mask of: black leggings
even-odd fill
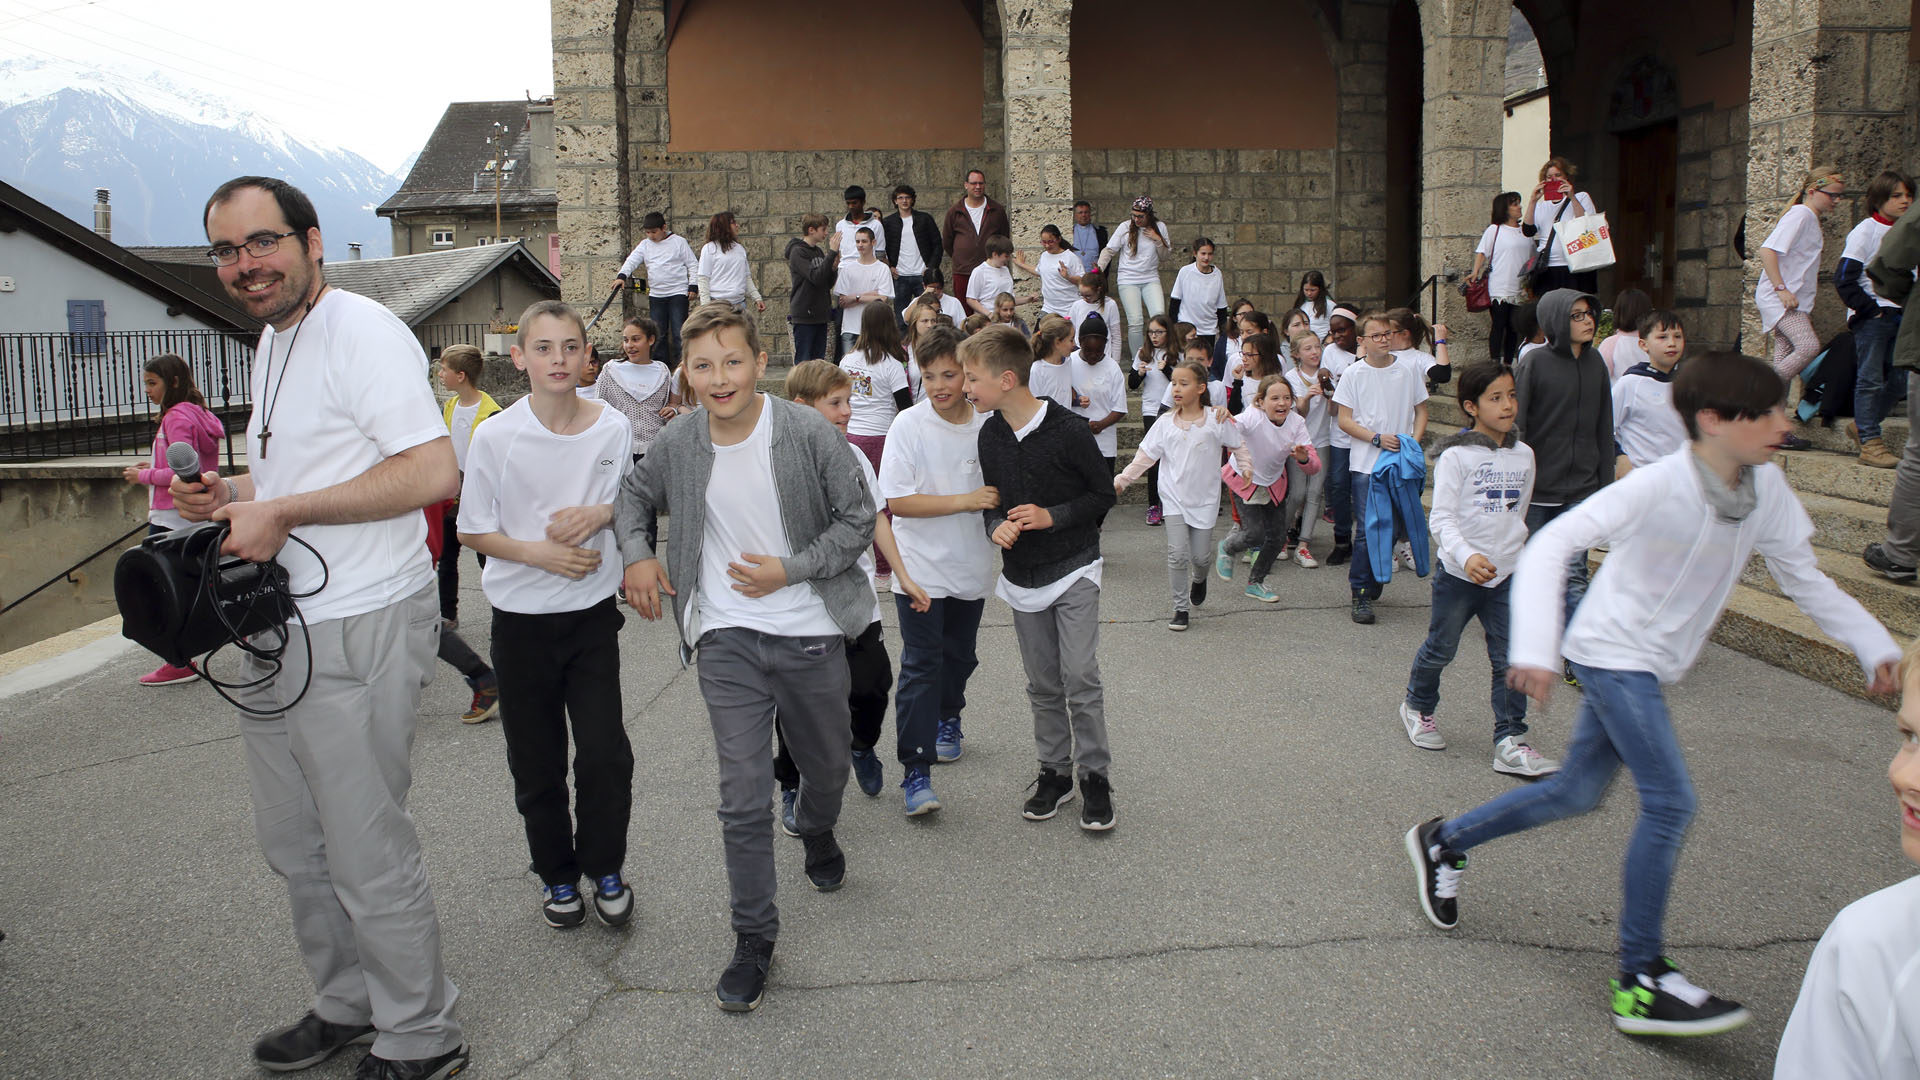
[[[1160,501],[1158,485],[1158,462],[1148,469],[1146,476],[1147,481],[1148,503],[1151,507],[1160,505]],[[1158,413],[1153,414],[1143,414],[1143,435],[1152,428],[1159,417]]]
[[[1490,324],[1489,343],[1490,358],[1494,361],[1511,365],[1517,360],[1519,349],[1522,343],[1513,325],[1513,321],[1516,305],[1504,301],[1494,300],[1489,310]]]

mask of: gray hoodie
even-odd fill
[[[1610,380],[1602,355],[1591,342],[1579,346],[1577,354],[1571,342],[1570,314],[1575,302],[1584,298],[1596,314],[1601,310],[1594,297],[1568,288],[1551,291],[1536,304],[1539,323],[1547,338],[1546,347],[1530,351],[1515,368],[1517,407],[1516,430],[1534,452],[1536,469],[1533,502],[1537,505],[1573,505],[1606,485],[1613,478],[1615,457]]]

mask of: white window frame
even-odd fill
[[[430,228],[430,244],[435,247],[452,247],[455,243],[455,230],[451,228]]]

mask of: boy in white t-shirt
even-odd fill
[[[613,597],[619,577],[612,504],[631,461],[631,427],[617,411],[572,392],[586,353],[585,329],[577,313],[558,301],[541,301],[522,314],[512,360],[529,375],[530,393],[477,431],[468,459],[459,515],[460,542],[489,557],[481,582],[494,611],[491,650],[500,686],[508,763],[536,874],[543,880],[542,917],[553,928],[579,927],[586,915],[577,887],[583,872],[593,883],[594,910],[608,926],[624,925],[632,915],[633,897],[622,876],[631,808],[633,757],[621,710],[617,633],[624,621]],[[570,814],[567,778],[569,722],[573,738],[575,812]]]
[[[874,300],[884,300],[891,304],[893,293],[892,268],[875,257],[875,236],[878,229],[876,225],[872,228],[862,226],[854,230],[854,242],[857,256],[854,260],[842,259],[833,289],[835,306],[841,310],[840,342],[842,355],[852,353],[860,334],[862,309]]]
[[[986,258],[969,276],[965,301],[969,313],[983,314],[992,317],[997,297],[1002,293],[1014,293],[1014,275],[1009,265],[1013,250],[1011,241],[1002,235],[986,238],[984,245]],[[1028,297],[1023,302],[1036,302],[1038,297]]]
[[[993,549],[978,515],[999,505],[997,491],[985,484],[976,443],[986,415],[974,409],[964,390],[964,371],[957,357],[961,337],[953,328],[935,327],[921,336],[915,356],[927,397],[898,417],[881,464],[879,491],[893,515],[899,558],[895,597],[901,641],[900,671],[895,700],[898,758],[905,771],[902,786],[909,815],[932,799],[930,766],[959,760],[965,747],[962,723],[968,680],[978,664],[974,643],[993,578]],[[921,605],[899,591],[901,575],[911,570],[931,600]]]
[[[1426,387],[1411,366],[1397,362],[1391,350],[1395,324],[1385,314],[1374,312],[1359,321],[1364,362],[1351,364],[1342,376],[1333,397],[1339,427],[1350,439],[1349,463],[1354,521],[1352,558],[1349,569],[1353,621],[1362,625],[1375,622],[1372,603],[1391,574],[1391,540],[1395,524],[1388,520],[1383,528],[1369,506],[1374,484],[1400,482],[1394,478],[1375,475],[1375,466],[1382,454],[1418,455],[1420,446],[1402,447],[1402,436],[1410,434],[1415,444],[1423,439],[1427,422]],[[1426,562],[1426,534],[1424,518],[1402,522],[1409,532],[1417,562]],[[1368,550],[1384,537],[1389,543],[1385,575],[1376,572]],[[1424,459],[1420,460],[1420,474],[1424,481]],[[1413,509],[1419,509],[1416,491]]]
[[[1073,397],[1073,412],[1087,419],[1101,454],[1107,459],[1110,471],[1116,462],[1118,433],[1115,426],[1125,417],[1128,408],[1125,378],[1118,365],[1107,355],[1108,329],[1105,320],[1096,315],[1089,315],[1079,326],[1079,348],[1067,361]]]
[[[1686,444],[1685,425],[1672,403],[1672,375],[1685,350],[1684,328],[1679,317],[1671,311],[1657,310],[1644,317],[1641,324],[1643,348],[1648,358],[1623,372],[1611,390],[1616,445],[1629,464],[1617,471],[1616,477],[1664,457]]]

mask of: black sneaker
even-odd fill
[[[1171,631],[1182,632],[1188,629],[1190,617],[1188,611],[1176,610],[1167,624],[1167,629]]]
[[[1072,799],[1074,792],[1074,783],[1069,775],[1065,775],[1050,768],[1043,767],[1036,780],[1030,787],[1035,793],[1025,802],[1022,813],[1027,820],[1040,821],[1052,818],[1061,806]]]
[[[1578,690],[1582,689],[1582,685],[1573,670],[1570,661],[1563,661],[1563,682],[1568,686],[1574,689]]]
[[[716,987],[716,1001],[722,1010],[733,1012],[748,1012],[758,1007],[762,1000],[775,944],[773,940],[750,934],[739,934],[732,958],[722,974]]]
[[[1778,444],[1781,450],[1802,451],[1812,449],[1812,444],[1809,440],[1790,434],[1783,437]]]
[[[1343,565],[1350,561],[1353,549],[1351,543],[1342,543],[1336,542],[1332,550],[1324,561],[1329,565]]]
[[[575,884],[563,883],[543,887],[541,910],[543,919],[549,926],[560,929],[574,928],[583,924],[586,916],[585,906]]]
[[[1190,601],[1192,605],[1198,606],[1204,604],[1207,595],[1208,585],[1206,579],[1202,579],[1192,582],[1190,589]]]
[[[1080,785],[1083,796],[1080,825],[1085,831],[1109,831],[1114,825],[1114,813],[1112,804],[1110,783],[1104,774],[1090,772],[1083,775]]]
[[[1405,836],[1405,846],[1416,873],[1422,909],[1431,923],[1440,929],[1449,930],[1458,925],[1457,898],[1459,880],[1466,866],[1466,858],[1463,853],[1440,847],[1435,838],[1442,819],[1437,817],[1409,830]]]
[[[1692,1036],[1719,1034],[1745,1025],[1751,1018],[1749,1011],[1738,1003],[1719,998],[1688,981],[1667,958],[1662,957],[1647,972],[1623,973],[1611,982],[1613,1019],[1617,1029],[1635,1035]]]
[[[370,1054],[363,1058],[355,1072],[355,1080],[448,1080],[463,1073],[470,1059],[468,1048],[463,1045],[454,1050],[433,1058],[423,1059],[389,1060]]]
[[[1370,598],[1363,594],[1356,594],[1352,597],[1351,608],[1351,618],[1355,624],[1370,625],[1376,622],[1375,616]]]
[[[378,1033],[372,1025],[344,1025],[325,1021],[310,1011],[300,1020],[289,1026],[267,1033],[256,1042],[253,1052],[255,1062],[270,1071],[297,1071],[319,1064],[344,1047],[355,1044],[370,1044]]]
[[[805,851],[805,872],[814,889],[823,892],[830,892],[841,888],[844,883],[846,866],[845,856],[835,840],[831,829],[818,834],[801,836]]]
[[[1883,544],[1874,542],[1864,549],[1862,557],[1867,566],[1887,579],[1902,583],[1914,583],[1920,572],[1916,567],[1902,565],[1894,561],[1886,554]]]

